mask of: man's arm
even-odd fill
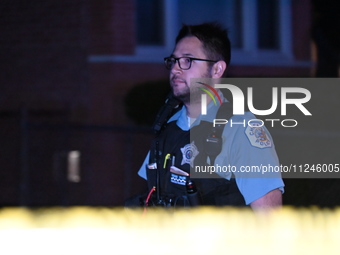
[[[273,208],[277,208],[282,206],[282,192],[278,189],[274,189],[258,199],[250,203],[252,209],[260,209]]]

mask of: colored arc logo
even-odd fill
[[[200,82],[196,82],[203,85],[207,87],[208,89],[199,87],[198,88],[205,92],[210,96],[213,101],[216,106],[217,104],[215,97],[216,96],[219,101],[220,105],[222,105],[222,101],[217,91],[211,86],[207,84]],[[209,88],[212,92],[212,94],[209,90],[208,91]]]

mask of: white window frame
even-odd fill
[[[243,33],[242,37],[243,44],[243,48],[237,49],[232,48],[231,65],[249,65],[262,66],[266,65],[275,66],[310,66],[310,61],[295,61],[292,49],[292,31],[291,0],[279,0],[279,24],[280,28],[279,41],[279,50],[261,50],[257,48],[257,23],[256,1],[252,0],[241,0],[243,13],[242,18]],[[164,57],[170,55],[173,50],[174,42],[178,32],[179,22],[175,17],[178,15],[178,0],[164,0],[164,12],[165,16],[164,25],[164,40],[165,44],[162,46],[136,46],[135,55],[93,55],[89,57],[89,62],[133,62],[162,63]]]

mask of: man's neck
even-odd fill
[[[185,105],[187,112],[187,116],[191,118],[197,118],[201,113],[201,108],[202,110],[201,103],[201,102],[194,103],[190,102],[186,103],[183,104]],[[212,101],[211,98],[207,98],[207,104],[208,104]]]

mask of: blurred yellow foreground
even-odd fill
[[[134,209],[118,208],[71,207],[69,208],[47,208],[37,209],[15,208],[6,208],[0,209],[0,254],[7,255],[67,255],[82,255],[131,254],[135,255],[144,254],[183,254],[187,255],[210,254],[220,254],[281,255],[306,254],[311,255],[340,254],[340,209],[331,210],[286,208],[268,213],[255,213],[247,208],[211,208],[207,207],[192,209],[160,209],[150,208],[146,211]]]

